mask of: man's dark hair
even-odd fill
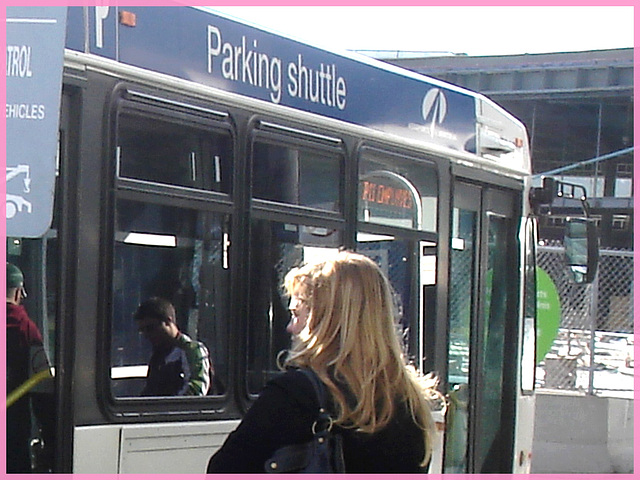
[[[168,321],[172,323],[176,323],[176,316],[174,306],[168,301],[159,297],[151,297],[139,305],[134,315],[134,320],[141,320],[145,318],[152,318],[161,321]]]

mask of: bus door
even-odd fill
[[[515,418],[515,381],[517,370],[517,293],[518,289],[517,222],[514,196],[504,192],[481,186],[458,182],[454,186],[454,202],[452,216],[451,262],[449,286],[448,395],[450,401],[447,420],[444,473],[496,473],[509,472],[512,467],[513,437]]]

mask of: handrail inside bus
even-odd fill
[[[45,369],[33,375],[23,383],[11,392],[9,394],[7,397],[7,403],[6,407],[8,408],[34,388],[37,385],[44,380],[52,377],[51,371],[49,369]]]

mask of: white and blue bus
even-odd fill
[[[346,247],[373,257],[390,277],[401,309],[401,328],[408,358],[422,371],[436,373],[448,402],[447,414],[435,413],[441,431],[431,471],[449,473],[529,472],[533,437],[535,346],[535,219],[530,192],[531,163],[526,130],[518,120],[481,95],[360,56],[321,49],[246,24],[204,8],[188,7],[52,7],[65,29],[66,45],[60,48],[59,116],[36,102],[7,99],[7,129],[28,123],[28,132],[7,140],[24,146],[40,139],[33,126],[46,117],[57,122],[45,169],[7,153],[7,260],[23,269],[29,294],[25,306],[42,331],[55,374],[56,432],[54,473],[204,473],[208,459],[237,425],[277,366],[277,353],[289,346],[287,301],[280,287],[288,268]],[[209,346],[217,385],[204,397],[141,397],[150,350],[132,318],[137,304],[152,295],[165,297],[175,305],[181,330]],[[12,32],[32,28],[26,18],[42,14],[36,7],[8,8],[7,80],[37,77],[38,39],[28,45],[13,41]],[[34,197],[41,172],[51,170],[46,194]],[[30,219],[44,210],[39,228],[27,228]]]

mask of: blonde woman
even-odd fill
[[[302,326],[285,362],[286,372],[268,383],[239,426],[209,462],[208,473],[264,472],[264,464],[274,451],[283,446],[311,441],[311,431],[318,407],[312,384],[300,369],[310,369],[322,380],[331,399],[330,408],[337,429],[343,438],[346,473],[425,473],[431,454],[433,425],[428,398],[431,393],[413,369],[405,364],[394,318],[394,306],[388,281],[375,263],[366,256],[342,251],[331,260],[293,270],[286,276],[285,287],[292,300],[290,305],[295,325]]]

